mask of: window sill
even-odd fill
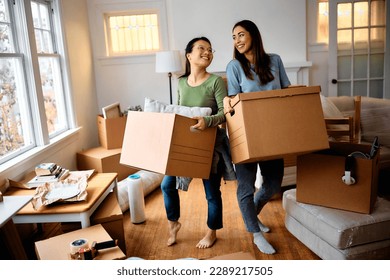
[[[71,129],[64,133],[52,139],[51,143],[47,145],[33,148],[25,153],[0,165],[0,178],[5,179],[9,178],[18,179],[19,176],[23,176],[28,170],[32,170],[37,164],[47,158],[51,155],[56,153],[64,149],[72,143],[78,139],[78,134],[82,127],[78,127],[80,128]],[[0,187],[2,183],[0,180]]]

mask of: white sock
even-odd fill
[[[262,223],[259,219],[257,219],[258,223],[259,226],[261,231],[266,233],[270,231],[270,228],[269,228]]]
[[[273,254],[276,252],[272,245],[265,239],[262,233],[263,232],[255,232],[257,233],[253,233],[254,238],[254,242],[257,246],[260,251],[266,254]]]

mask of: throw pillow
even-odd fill
[[[323,109],[324,117],[327,118],[338,118],[343,117],[343,116],[342,112],[338,109],[334,103],[326,97],[322,95],[320,95],[322,108]]]
[[[203,116],[210,116],[212,112],[211,108],[207,107],[190,107],[179,105],[171,105],[149,98],[145,98],[144,111],[147,112],[151,112],[172,113],[176,113],[176,114],[188,117]]]

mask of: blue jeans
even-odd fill
[[[257,221],[257,217],[264,206],[271,198],[275,194],[281,190],[281,185],[284,173],[284,159],[276,159],[278,160],[273,160],[250,163],[236,164],[236,171],[238,187],[237,190],[237,197],[239,206],[247,231],[252,233],[261,231]],[[256,192],[255,184],[257,169],[257,165],[259,165],[263,179],[263,183],[260,189]]]
[[[202,179],[203,183],[208,206],[208,210],[207,225],[210,229],[215,230],[223,228],[222,209],[222,198],[220,189],[222,174],[211,174],[209,179]],[[169,221],[178,221],[180,217],[180,203],[179,192],[176,188],[176,176],[164,176],[161,186],[162,190],[167,217]]]

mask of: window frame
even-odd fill
[[[157,14],[159,24],[160,50],[167,50],[169,45],[168,38],[168,21],[166,5],[166,1],[162,0],[151,0],[125,1],[121,0],[117,2],[108,4],[106,0],[96,0],[94,1],[88,1],[88,9],[91,32],[91,37],[94,48],[94,53],[98,61],[102,65],[130,64],[137,63],[149,63],[154,62],[155,54],[158,50],[147,52],[143,52],[131,54],[110,56],[105,23],[105,14],[125,13],[134,14],[139,14],[152,12]]]
[[[22,70],[24,74],[24,83],[26,94],[23,102],[28,103],[28,111],[26,114],[30,120],[32,143],[9,155],[6,155],[0,159],[0,173],[25,161],[30,157],[40,154],[45,150],[49,150],[57,145],[80,129],[76,127],[75,115],[70,88],[69,79],[69,73],[66,49],[64,43],[64,34],[62,26],[61,0],[19,0],[13,1],[9,0],[5,0],[9,7],[10,21],[13,26],[12,30],[12,34],[15,45],[15,50],[12,56],[17,57],[23,61]],[[52,15],[49,11],[50,22],[50,26],[54,35],[53,42],[57,47],[57,54],[49,54],[55,56],[60,64],[62,83],[63,96],[65,104],[65,108],[66,128],[53,134],[49,135],[47,127],[45,109],[43,101],[43,97],[38,60],[39,55],[43,55],[37,53],[31,6],[32,1],[49,5],[50,10],[54,9],[56,15]],[[3,52],[0,57],[6,57],[11,55]]]
[[[107,49],[109,57],[116,57],[144,55],[153,54],[161,49],[161,44],[162,38],[161,38],[160,15],[158,9],[145,9],[145,10],[114,12],[104,13],[104,21],[106,40]],[[158,49],[146,50],[126,51],[128,52],[117,53],[112,50],[112,39],[111,32],[109,26],[109,18],[112,16],[134,16],[137,15],[143,16],[148,15],[156,15],[158,24],[158,35],[159,47]]]

